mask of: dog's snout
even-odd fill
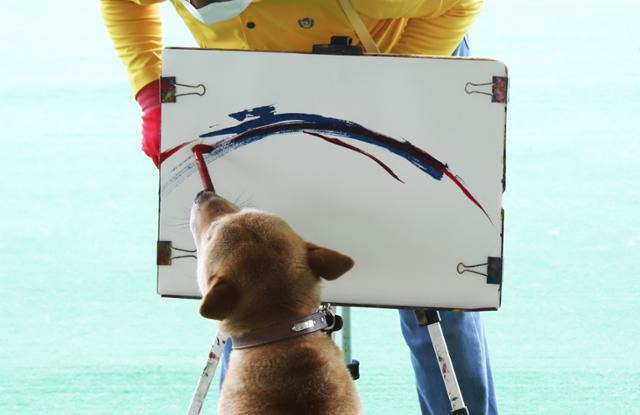
[[[191,212],[191,221],[200,222],[204,224],[207,224],[226,214],[232,214],[238,212],[240,209],[213,191],[209,190],[204,190],[197,193],[195,197]]]
[[[194,203],[197,203],[200,198],[205,191],[206,190],[201,190],[203,191],[199,191],[196,195],[194,199]]]
[[[198,203],[208,194],[216,194],[212,191],[208,190],[203,190],[199,192],[198,192],[195,197],[194,199],[194,203]]]

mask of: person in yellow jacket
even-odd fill
[[[326,44],[333,35],[351,36],[355,44],[362,43],[368,51],[372,46],[380,53],[434,55],[466,54],[467,48],[465,35],[480,12],[483,0],[170,0],[200,46],[208,48],[309,52],[314,44]],[[142,109],[143,135],[142,148],[158,166],[162,161],[160,157],[160,118],[159,81],[161,69],[162,28],[158,3],[163,0],[101,0],[101,9],[105,24],[119,56],[125,65],[134,94]],[[441,312],[442,326],[464,399],[471,414],[498,414],[484,331],[478,313]],[[413,311],[400,310],[402,331],[411,353],[422,414],[447,414],[451,409],[427,330],[418,327]],[[364,27],[355,28],[353,16],[348,13],[355,13]],[[223,374],[227,362],[223,359]]]

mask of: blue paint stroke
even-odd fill
[[[406,159],[436,180],[442,180],[443,171],[449,167],[405,140],[399,141],[366,128],[359,124],[350,121],[313,114],[295,113],[276,114],[275,106],[264,106],[231,114],[229,116],[239,121],[245,121],[235,126],[226,128],[199,135],[203,138],[230,135],[237,136],[215,144],[212,154],[214,160],[236,149],[271,135],[292,133],[308,130],[337,135],[346,138],[353,139],[382,147]]]
[[[487,218],[492,222],[488,214],[457,176],[450,171],[447,164],[441,162],[423,150],[415,146],[406,140],[400,141],[388,136],[376,132],[354,122],[315,114],[295,113],[287,113],[277,114],[275,106],[269,105],[230,114],[228,115],[241,123],[235,126],[219,129],[200,135],[200,138],[227,137],[211,145],[212,151],[204,156],[207,163],[211,162],[225,155],[234,150],[269,136],[299,132],[312,131],[335,135],[345,138],[353,139],[384,148],[393,153],[405,159],[434,179],[440,181],[444,175],[451,179],[460,189],[477,207],[481,209]],[[185,166],[172,177],[161,190],[161,192],[169,191],[183,181],[182,176],[193,173],[195,164],[192,159],[190,164]]]

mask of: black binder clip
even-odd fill
[[[172,265],[172,260],[183,258],[192,258],[196,259],[195,250],[189,250],[173,247],[171,241],[157,241],[157,265],[169,266]],[[185,253],[173,256],[174,251],[178,251],[178,253]]]
[[[467,82],[465,85],[465,92],[470,95],[473,94],[479,94],[491,96],[493,103],[502,103],[506,104],[508,101],[508,78],[506,77],[492,76],[492,82],[478,83]],[[478,87],[486,87],[491,85],[491,93]]]
[[[462,262],[458,263],[457,268],[458,274],[462,274],[468,272],[487,277],[487,284],[502,284],[502,258],[496,257],[489,257],[486,263],[470,265],[466,265]],[[486,266],[486,273],[477,270],[475,269]]]
[[[361,55],[364,51],[361,46],[353,45],[351,37],[347,36],[332,36],[329,44],[314,44],[311,51],[315,54],[349,55]]]
[[[194,85],[189,85],[185,84],[177,83],[175,77],[161,77],[160,83],[161,103],[175,103],[178,96],[196,95],[201,96],[205,95],[206,91],[206,87],[202,84]],[[193,89],[195,91],[189,92],[177,93],[176,86]]]

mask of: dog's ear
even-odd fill
[[[354,263],[352,258],[336,251],[307,242],[307,260],[312,271],[316,276],[321,277],[327,280],[335,280],[353,267]]]
[[[235,283],[228,278],[222,277],[217,277],[215,282],[209,289],[204,296],[200,308],[200,314],[206,318],[218,320],[222,320],[229,316],[238,304],[240,299],[240,291]]]

